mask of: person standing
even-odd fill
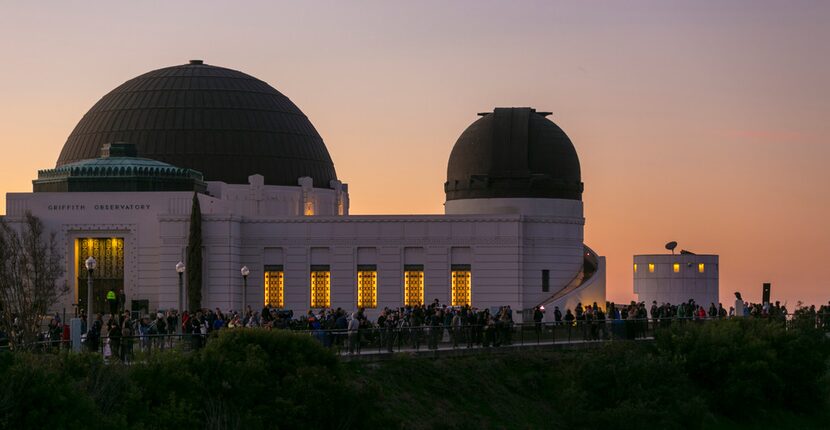
[[[723,319],[727,316],[727,312],[724,308],[721,302],[718,304],[717,315],[719,319]]]
[[[123,320],[121,323],[121,357],[122,362],[126,363],[130,361],[132,356],[134,330],[132,321],[128,312],[125,312]]]
[[[744,307],[745,307],[744,302],[741,296],[740,292],[735,292],[735,295],[736,299],[734,308],[735,310],[734,316],[739,317],[743,317],[745,316]]]
[[[97,314],[95,319],[92,324],[92,327],[88,330],[86,339],[88,348],[90,352],[97,352],[99,348],[99,342],[103,324],[101,315]]]
[[[533,315],[534,327],[537,339],[537,343],[541,337],[542,327],[542,323],[544,316],[543,312],[540,306],[536,306],[534,309]]]
[[[462,322],[461,311],[457,309],[452,317],[451,323],[452,329],[452,344],[453,348],[457,348],[460,339],[462,334]]]
[[[119,359],[122,357],[121,352],[121,342],[122,332],[119,317],[117,314],[112,316],[108,322],[108,337],[110,348],[111,356]]]
[[[110,288],[106,295],[106,299],[108,304],[111,315],[115,315],[118,311],[118,302],[117,298],[116,293],[114,289]]]
[[[357,349],[358,354],[359,352],[358,344],[360,340],[359,337],[359,327],[360,323],[356,313],[353,313],[351,319],[349,320],[347,332],[348,332],[349,354],[354,354]]]
[[[126,309],[125,304],[126,306],[126,296],[124,292],[123,288],[119,290],[117,298],[118,306],[118,311],[125,311]]]

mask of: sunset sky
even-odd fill
[[[727,307],[737,289],[750,301],[760,301],[761,282],[773,282],[773,301],[824,303],[830,299],[827,259],[830,248],[830,1],[666,2],[442,1],[281,2],[0,2],[0,192],[29,191],[38,169],[53,167],[65,139],[86,111],[109,90],[146,71],[203,59],[206,63],[240,70],[266,81],[297,103],[324,138],[341,180],[349,183],[352,214],[442,214],[448,154],[460,133],[482,112],[505,106],[528,106],[554,113],[549,117],[567,132],[579,153],[585,189],[586,243],[608,259],[608,299],[632,300],[632,254],[666,252],[662,245],[675,239],[683,249],[720,255],[720,297]]]

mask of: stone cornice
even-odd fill
[[[248,217],[237,215],[203,215],[203,221],[230,221],[251,224],[263,224],[276,223],[295,224],[299,223],[310,224],[335,223],[444,223],[471,222],[524,222],[585,225],[585,217],[546,217],[534,216],[530,217],[518,215],[378,215],[319,216],[287,217]],[[160,215],[159,220],[163,222],[189,222],[189,216],[173,215]]]

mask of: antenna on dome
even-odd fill
[[[666,244],[665,247],[667,250],[671,250],[673,255],[674,255],[674,251],[677,246],[678,245],[676,241],[671,241]]]

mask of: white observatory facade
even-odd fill
[[[301,313],[314,308],[364,308],[372,316],[385,309],[432,302],[483,309],[507,305],[518,311],[542,305],[572,308],[578,303],[605,303],[605,259],[584,244],[583,187],[576,150],[567,135],[543,113],[530,108],[497,108],[472,123],[455,143],[448,161],[445,214],[428,215],[349,215],[349,187],[338,179],[326,147],[307,117],[286,97],[266,83],[238,71],[207,65],[195,59],[188,64],[152,71],[126,82],[102,98],[81,120],[64,145],[55,168],[40,171],[32,193],[8,193],[5,221],[18,223],[30,212],[57,234],[65,258],[65,281],[71,291],[58,307],[85,306],[86,273],[82,261],[93,255],[97,261],[93,309],[101,309],[108,288],[123,289],[127,307],[135,311],[193,307],[180,300],[176,264],[185,260],[194,196],[201,207],[202,279],[202,307],[230,309],[268,305]],[[251,270],[244,285],[239,271],[243,265]]]

